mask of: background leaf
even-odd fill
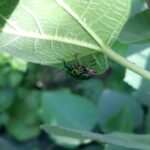
[[[59,125],[65,127],[76,129],[87,130],[91,130],[97,122],[98,120],[98,110],[95,108],[97,107],[85,98],[77,95],[72,94],[68,92],[58,91],[60,92],[44,92],[42,97],[43,107],[43,112],[44,122],[53,125]]]
[[[99,123],[102,128],[102,130],[106,132],[115,131],[119,130],[119,129],[123,131],[123,130],[127,132],[132,131],[133,127],[137,127],[141,125],[143,120],[143,111],[140,105],[136,100],[136,99],[128,95],[113,91],[109,90],[104,90],[100,98],[99,105],[99,112],[100,114]],[[123,128],[126,126],[128,128]],[[126,120],[123,122],[121,121]],[[128,124],[125,123],[129,122],[128,123]],[[113,124],[117,123],[116,124],[116,125]],[[126,112],[124,112],[125,110]],[[123,114],[125,113],[125,115]]]
[[[126,105],[121,111],[116,114],[115,113],[112,117],[108,118],[107,123],[106,121],[105,125],[103,125],[102,129],[108,132],[114,131],[116,130],[122,132],[120,131],[125,132],[132,132],[133,130],[133,121],[131,113],[128,107]]]
[[[11,105],[14,99],[14,95],[13,90],[7,89],[3,88],[5,89],[0,89],[0,112],[1,112],[9,108]]]
[[[149,43],[150,41],[150,29],[149,31],[150,23],[150,15],[149,10],[146,10],[142,12],[129,19],[122,31],[120,36],[119,39],[122,42],[128,44],[138,43],[145,42]]]
[[[95,133],[76,130],[73,130],[65,128],[57,127],[59,126],[42,125],[41,128],[45,130],[45,131],[49,133],[58,135],[64,137],[80,139],[84,140],[87,139],[96,140],[94,141],[102,142],[115,145],[121,146],[129,148],[133,148],[140,149],[149,150],[150,148],[150,135],[143,135],[129,134],[121,133],[103,134],[99,134]]]
[[[96,106],[86,99],[86,98],[72,94],[68,92],[58,91],[60,92],[45,92],[44,91],[42,100],[43,102],[43,115],[44,121],[46,124],[62,126],[62,127],[66,127],[74,129],[87,130],[91,130],[96,124],[98,120],[98,112],[96,108]],[[81,142],[79,141],[67,140],[64,138],[58,138],[58,137],[54,139],[56,139],[57,143],[61,144],[68,143],[70,146],[72,142],[72,144],[75,145]]]
[[[113,145],[109,144],[111,145],[107,145],[105,149],[106,150],[136,150],[138,149],[132,148],[128,148],[120,146]]]
[[[131,17],[138,13],[142,11],[144,6],[145,0],[132,0],[132,5],[131,9],[130,16]]]
[[[21,96],[18,98],[12,106],[10,110],[10,119],[7,125],[7,129],[9,133],[17,139],[21,141],[27,140],[32,138],[38,135],[39,133],[39,115],[40,97],[40,92],[36,91],[30,91],[30,92],[24,89],[19,89],[18,91]]]

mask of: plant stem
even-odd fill
[[[93,30],[82,20],[81,19],[67,4],[62,1],[64,0],[56,0],[58,4],[74,18],[89,34],[99,45],[101,49],[101,52],[108,56],[110,58],[114,61],[121,65],[142,76],[145,78],[149,79],[150,81],[150,72],[146,71],[146,70],[141,68],[133,63],[129,61],[115,52],[111,49],[104,45],[106,44],[103,43],[103,39],[102,41]],[[149,3],[150,0],[148,0]]]
[[[127,68],[132,71],[144,77],[145,78],[149,79],[150,81],[150,72],[134,64],[134,62],[132,62],[126,59],[120,55],[115,52],[111,49],[107,47],[103,46],[102,51],[102,52],[114,61],[123,66],[126,68]]]

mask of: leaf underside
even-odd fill
[[[75,55],[77,54],[79,58],[90,56],[89,60],[95,59],[97,63],[96,71],[100,73],[104,72],[108,67],[106,58],[101,52],[101,45],[99,45],[93,36],[95,34],[97,38],[105,43],[106,45],[111,46],[117,38],[120,31],[127,18],[129,12],[130,6],[130,0],[99,0],[101,1],[93,0],[71,0],[45,0],[41,1],[33,0],[14,0],[13,3],[9,0],[0,0],[0,32],[0,51],[7,52],[17,57],[25,59],[25,60],[37,63],[55,66],[60,64],[64,61],[68,61],[75,60]],[[72,14],[68,11],[71,10]],[[98,56],[101,59],[97,59]],[[85,60],[83,58],[83,64]]]

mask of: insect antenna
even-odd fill
[[[79,61],[77,53],[75,55],[76,60],[76,64],[79,65],[81,65],[81,62]]]
[[[60,60],[63,62],[64,66],[63,68],[55,72],[56,74],[59,73],[64,70],[66,66],[67,66],[65,61],[64,60]]]

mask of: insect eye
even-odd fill
[[[97,73],[92,70],[88,70],[88,74],[92,76],[95,76],[96,74]]]

